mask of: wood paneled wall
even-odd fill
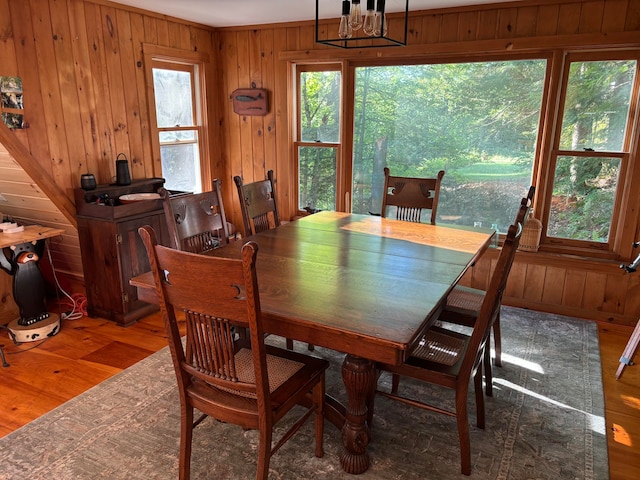
[[[288,60],[331,61],[388,57],[423,58],[463,53],[471,54],[578,46],[640,45],[640,0],[603,0],[575,1],[535,0],[414,13],[410,17],[409,43],[408,47],[375,50],[349,51],[315,45],[313,22],[214,29],[101,0],[0,0],[0,75],[22,77],[24,89],[25,119],[30,128],[11,133],[24,145],[50,183],[62,192],[49,197],[67,217],[75,213],[68,207],[83,172],[95,173],[99,183],[108,183],[115,174],[115,158],[120,151],[128,155],[133,179],[160,175],[153,169],[157,162],[152,156],[149,117],[142,49],[142,43],[207,53],[216,72],[209,76],[208,91],[211,144],[210,161],[212,176],[222,178],[228,216],[237,225],[241,224],[232,177],[241,174],[246,182],[263,178],[269,169],[275,170],[278,200],[283,220],[292,218],[296,211],[292,193],[295,188],[289,137]],[[631,324],[640,313],[640,300],[635,299],[638,289],[636,277],[622,274],[614,262],[600,263],[534,254],[519,255],[510,284],[509,301],[530,307]],[[270,90],[270,113],[261,117],[245,117],[233,113],[230,96],[234,89],[256,86]],[[491,254],[464,280],[483,287],[491,266]],[[61,254],[79,257],[79,250],[72,245]],[[336,21],[325,21],[322,29],[337,28]]]

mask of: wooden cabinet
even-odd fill
[[[164,179],[148,179],[133,182],[128,186],[99,186],[95,190],[87,191],[78,188],[75,192],[79,239],[81,249],[89,316],[107,318],[125,327],[158,309],[157,305],[148,304],[138,299],[137,290],[128,283],[131,278],[150,270],[147,255],[137,230],[144,225],[151,225],[156,232],[160,243],[169,245],[168,231],[161,200],[148,200],[122,205],[118,199],[123,195],[133,193],[153,193],[164,184]]]

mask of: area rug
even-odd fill
[[[494,397],[486,399],[487,426],[483,431],[471,424],[472,476],[460,475],[458,438],[454,418],[420,410],[377,396],[370,451],[372,467],[358,479],[554,479],[608,479],[608,471],[601,372],[596,324],[586,321],[503,306],[502,317],[504,367],[495,369]],[[177,479],[180,418],[177,393],[168,350],[164,349],[0,440],[0,479]],[[255,479],[257,433],[207,419],[195,429],[192,462],[192,479]],[[314,458],[312,421],[308,424],[272,458],[269,479],[355,479],[341,470],[338,458],[341,447],[341,433],[327,421],[325,431],[325,457]],[[340,373],[343,354],[318,347],[313,354],[329,358],[332,366],[327,376],[327,391],[345,401]],[[451,393],[404,379],[400,388],[450,404]],[[475,421],[475,404],[470,396],[470,421]],[[383,375],[379,383],[382,389],[389,387],[390,379]],[[296,346],[306,352],[305,344]],[[269,336],[274,343],[282,340]]]

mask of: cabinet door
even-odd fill
[[[141,226],[149,225],[155,230],[159,243],[167,245],[168,235],[164,213],[162,212],[118,223],[117,234],[117,240],[119,260],[118,262],[121,278],[123,309],[125,314],[147,305],[139,300],[137,296],[137,289],[129,284],[129,280],[134,276],[150,271],[150,267],[147,254],[138,231]]]

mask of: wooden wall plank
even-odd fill
[[[561,304],[570,307],[581,308],[583,301],[584,286],[586,281],[586,272],[577,270],[566,269],[563,277],[564,281],[563,294]]]
[[[479,12],[478,31],[477,40],[485,40],[494,39],[496,35],[496,31],[498,23],[498,11],[494,9],[492,10],[483,10]]]
[[[27,146],[32,156],[36,158],[44,170],[51,175],[52,171],[46,125],[45,111],[40,84],[40,77],[32,23],[28,7],[25,3],[12,1],[9,5],[9,10],[14,36],[14,43],[16,50],[16,57],[18,69],[17,74],[22,80],[24,93],[23,98],[25,113],[24,119],[30,126],[28,131],[29,141]]]
[[[141,147],[141,157],[133,164],[136,171],[136,178],[150,178],[154,176],[153,162],[149,163],[149,159],[153,159],[151,144],[152,140],[150,130],[149,106],[146,100],[146,89],[144,63],[144,58],[142,46],[146,41],[146,34],[144,18],[140,14],[133,13],[130,15],[131,29],[131,40],[133,52],[132,64],[135,65],[135,88],[137,91],[137,98],[139,102],[136,106],[138,112],[137,119],[139,123]]]
[[[516,36],[516,32],[518,12],[518,8],[500,8],[498,14],[497,36],[505,38],[512,38]]]
[[[251,142],[253,146],[252,154],[253,172],[253,179],[264,179],[267,170],[266,166],[264,136],[264,116],[252,116],[247,119],[251,130]],[[254,88],[264,88],[262,76],[263,69],[261,43],[261,30],[250,30],[248,36],[249,44],[248,42],[249,53],[248,57],[249,71],[249,82],[247,86]]]
[[[565,268],[547,267],[545,273],[545,279],[542,296],[542,302],[554,304],[562,304],[564,285],[564,277],[566,270]]]
[[[440,43],[453,42],[457,40],[459,13],[451,13],[442,15],[439,41]]]
[[[636,31],[640,29],[640,2],[631,0],[629,0],[628,7],[626,11],[625,31]]]
[[[45,127],[50,151],[51,173],[53,179],[59,185],[72,185],[69,163],[69,152],[67,142],[68,137],[63,111],[63,104],[58,77],[59,70],[56,60],[56,55],[53,43],[53,33],[49,5],[47,0],[29,0],[34,36],[37,47],[37,59],[39,71],[45,73],[40,78],[40,86],[45,114]]]
[[[122,78],[129,80],[124,83],[123,93],[124,97],[124,113],[126,120],[126,128],[128,147],[126,151],[129,162],[129,166],[132,179],[147,178],[144,159],[141,119],[139,106],[146,103],[145,99],[140,100],[137,78],[140,68],[136,68],[136,49],[141,56],[140,45],[134,47],[130,17],[130,13],[117,9],[116,14],[118,48]],[[146,110],[144,115],[148,116]],[[151,144],[147,140],[147,145]]]
[[[99,184],[111,183],[111,178],[115,175],[115,167],[113,161],[117,154],[117,145],[115,144],[113,128],[114,122],[111,109],[111,98],[105,54],[105,47],[102,32],[102,19],[100,7],[90,3],[85,3],[85,16],[87,37],[89,44],[88,51],[92,75],[95,104],[96,108],[95,112],[97,131],[101,146],[101,156],[97,171],[93,172]]]
[[[622,270],[613,274],[607,276],[604,291],[604,297],[601,311],[621,314],[624,313],[624,298],[621,298],[620,293],[626,291],[628,287],[629,276],[625,274]]]
[[[518,8],[517,16],[515,33],[517,37],[526,37],[535,35],[538,21],[538,6],[526,6],[524,7]]]
[[[545,266],[537,265],[528,265],[527,270],[523,298],[530,301],[537,302],[541,302],[544,289],[546,268]]]
[[[263,118],[263,137],[265,156],[265,171],[272,169],[278,172],[277,157],[277,139],[275,134],[276,126],[276,117],[274,109],[275,100],[274,95],[276,91],[276,79],[274,49],[274,33],[272,28],[261,32],[261,66],[263,87],[267,88],[270,96],[268,113]]]
[[[607,276],[604,274],[591,272],[587,272],[586,277],[585,288],[583,298],[583,303],[582,307],[586,309],[602,310],[602,308],[604,301],[604,294],[606,286]]]
[[[560,35],[578,34],[580,20],[581,4],[577,3],[569,3],[567,4],[561,4],[559,8],[558,21],[558,28],[557,33]]]
[[[592,1],[584,4],[581,11],[578,30],[581,33],[588,33],[594,31],[600,31],[603,22],[604,4],[602,1]]]
[[[78,91],[79,87],[76,81],[76,73],[69,13],[67,0],[50,0],[51,23],[53,34],[53,44],[58,74],[58,80],[60,96],[60,106],[66,132],[77,132],[77,135],[66,133],[66,157],[60,166],[64,167],[57,178],[65,178],[64,182],[59,184],[64,185],[79,186],[81,174],[87,172],[84,166],[86,162],[86,151]],[[69,187],[68,196],[73,197],[72,189]]]
[[[626,14],[622,16],[620,12],[626,12],[628,6],[629,0],[606,0],[604,4],[602,16],[602,31],[615,32],[619,32],[624,31]]]
[[[438,15],[425,15],[423,18],[423,30],[422,39],[423,43],[428,44],[432,44],[437,43],[440,37],[441,26],[442,22],[442,16]]]
[[[101,142],[102,138],[99,132],[98,117],[95,113],[97,109],[95,96],[94,83],[92,79],[91,64],[88,48],[89,44],[87,35],[84,2],[73,1],[68,3],[68,12],[70,23],[70,30],[78,95],[78,102],[84,150],[83,157],[77,158],[77,170],[83,173],[89,173],[98,172],[98,166],[102,159],[102,147]]]
[[[126,102],[124,93],[125,85],[122,68],[120,47],[118,35],[117,12],[115,8],[101,7],[101,29],[104,45],[104,56],[106,64],[106,73],[108,88],[111,93],[109,107],[112,118],[112,124],[113,143],[115,150],[109,169],[111,177],[115,177],[115,159],[120,153],[124,153],[127,157],[131,156],[128,134],[128,120],[126,110]]]
[[[540,36],[548,36],[556,34],[559,14],[559,5],[555,5],[540,5],[538,9],[538,17],[536,21],[536,28],[535,35]]]
[[[463,12],[459,15],[458,26],[458,30],[457,41],[472,41],[477,38],[478,24],[478,12],[471,11],[469,12]]]

